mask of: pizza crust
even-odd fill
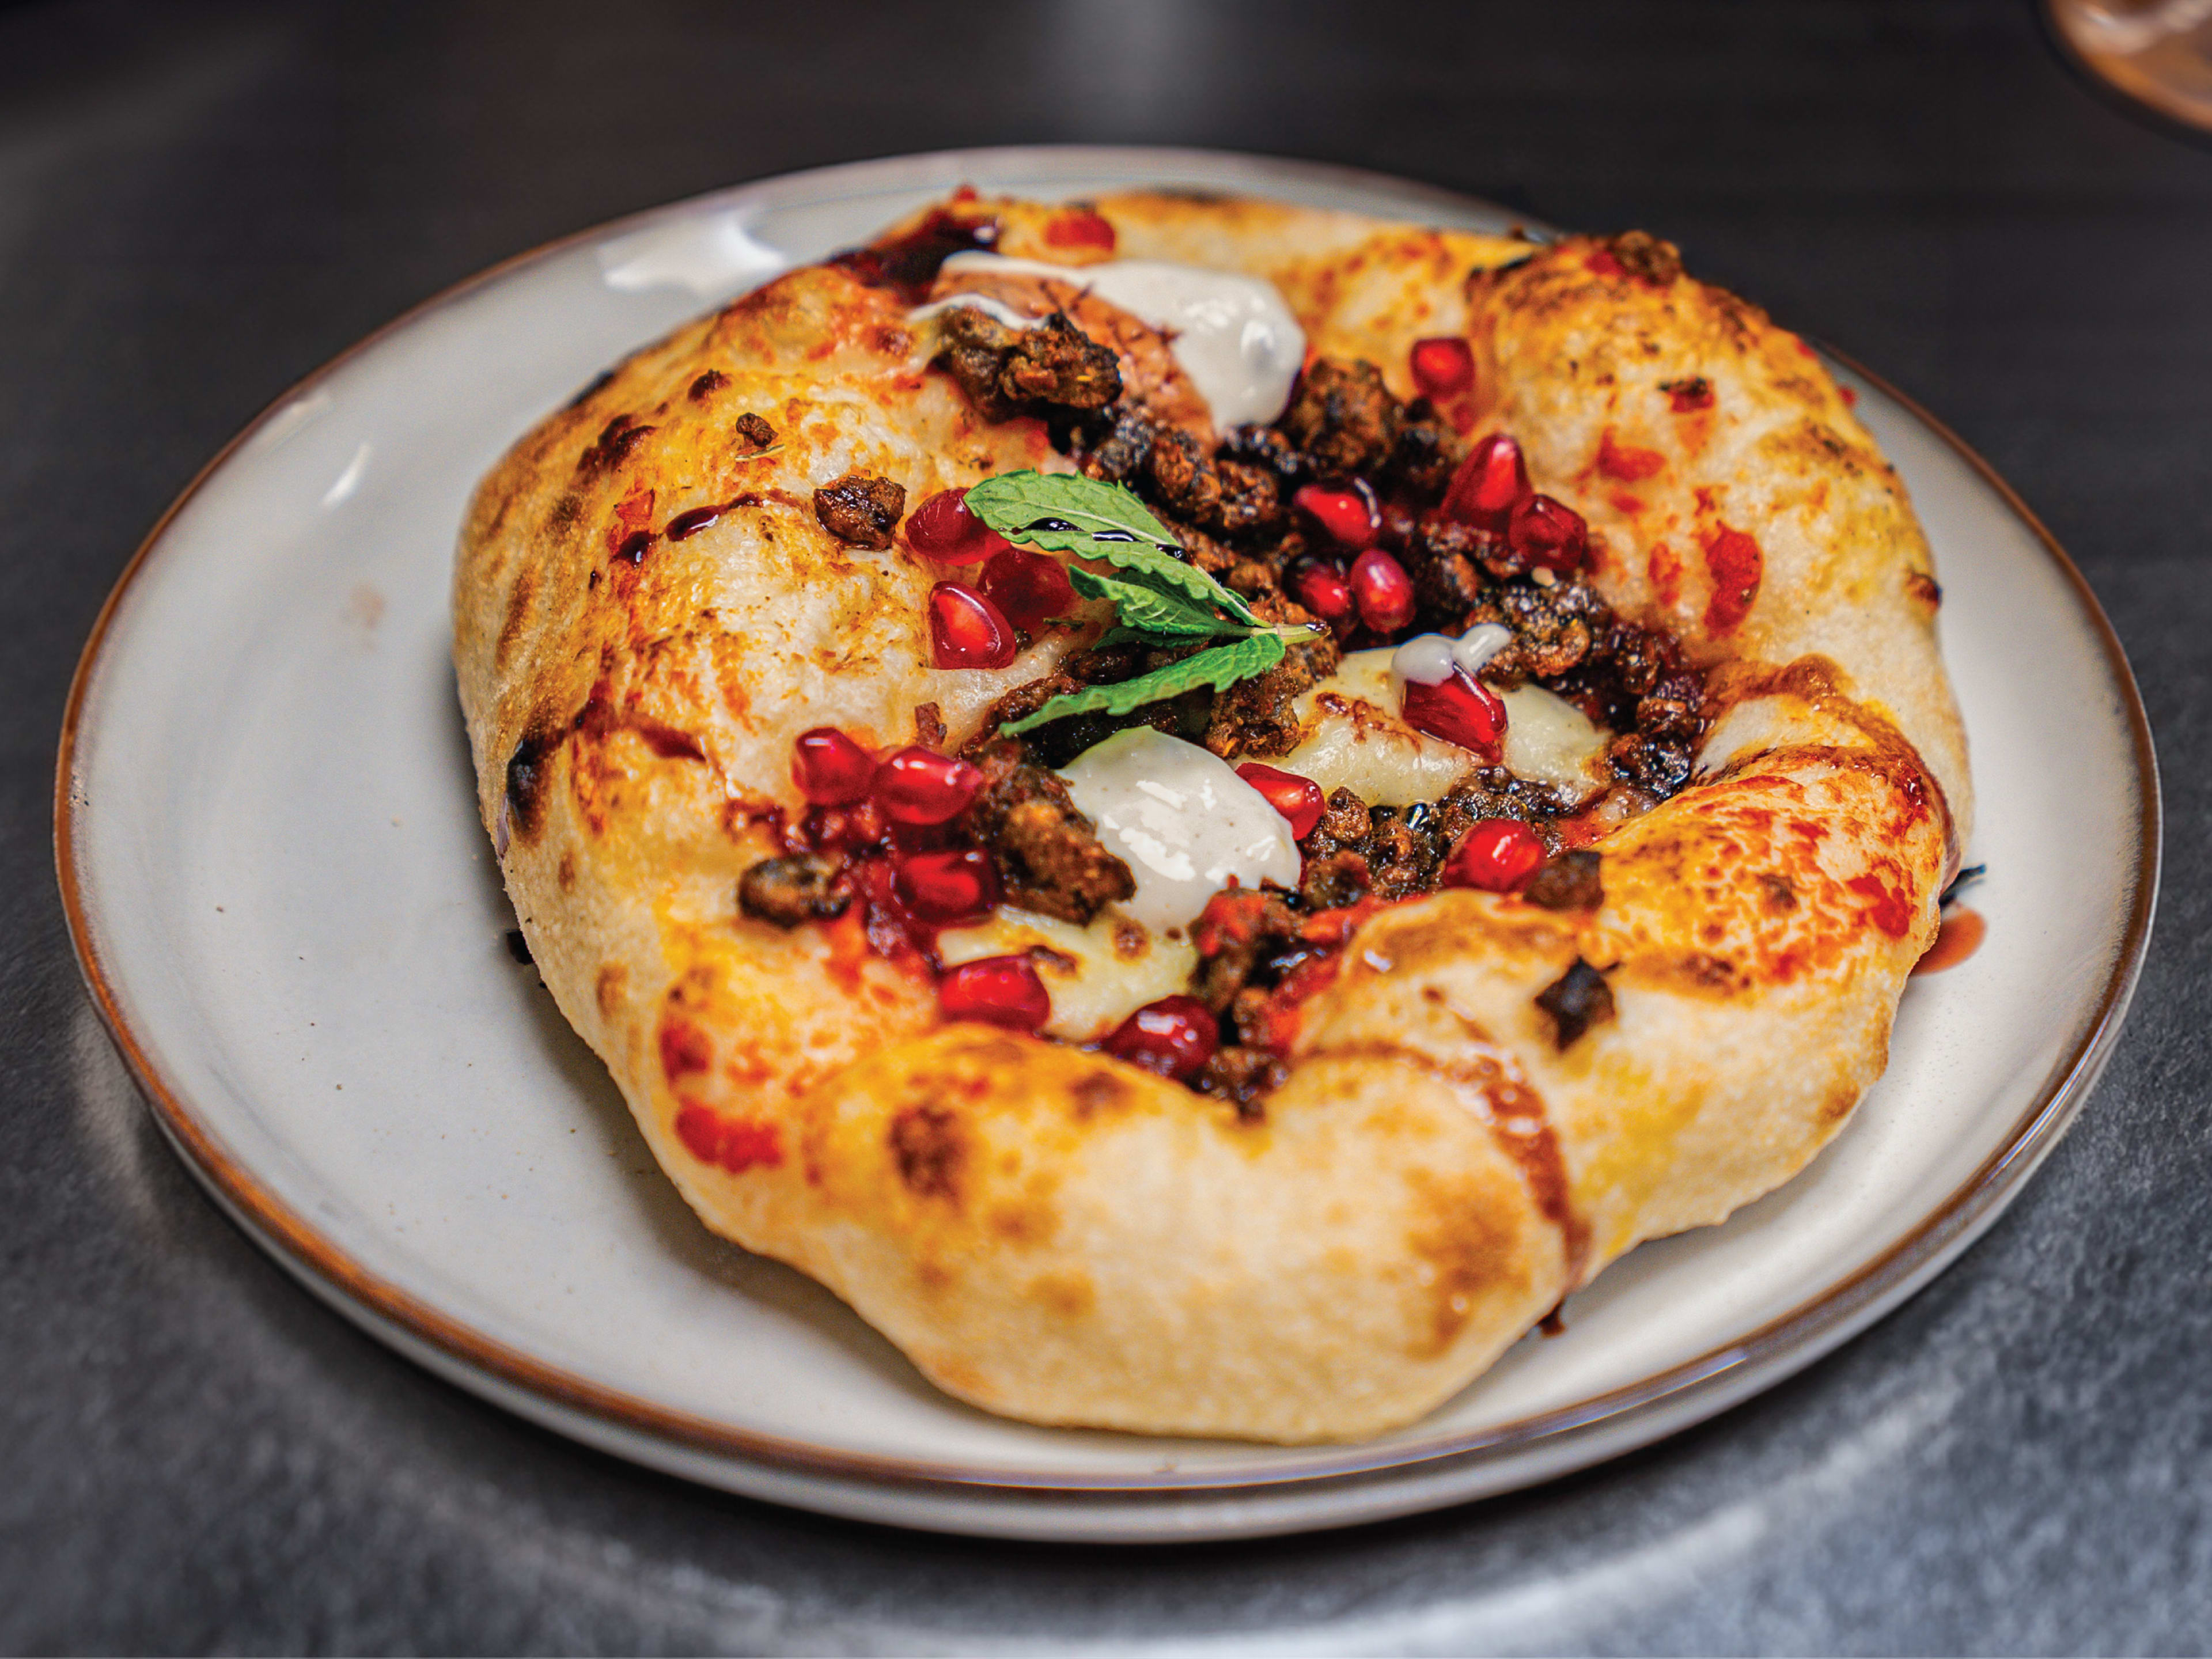
[[[1307,1004],[1288,1079],[1256,1119],[1102,1054],[938,1018],[932,988],[870,951],[854,920],[786,933],[736,915],[738,875],[775,848],[773,814],[795,811],[789,741],[819,723],[884,745],[913,741],[916,705],[933,702],[949,749],[1071,641],[1053,635],[1005,671],[930,669],[921,604],[933,575],[903,550],[848,548],[815,521],[810,491],[857,468],[925,495],[1019,466],[1059,465],[1035,422],[981,422],[913,335],[900,302],[830,268],[796,271],[641,353],[520,442],[477,491],[456,564],[455,658],[483,813],[538,966],[564,1012],[608,1064],[657,1159],[715,1231],[816,1276],[962,1399],[1033,1421],[1297,1442],[1363,1437],[1415,1419],[1465,1385],[1569,1291],[1640,1240],[1718,1220],[1804,1166],[1880,1073],[1905,976],[1935,935],[1938,896],[1971,821],[1964,739],[1935,642],[1933,568],[1901,486],[1810,353],[1747,304],[1666,270],[1606,270],[1607,245],[1575,239],[1549,249],[1275,206],[1135,194],[1097,203],[1126,255],[1200,262],[1270,277],[1322,350],[1370,357],[1402,393],[1411,340],[1465,328],[1480,363],[1478,420],[1521,438],[1536,486],[1583,512],[1603,544],[1593,580],[1623,615],[1668,623],[1713,676],[1717,721],[1692,787],[1602,839],[1604,903],[1583,915],[1458,890],[1383,909],[1360,928],[1336,981]],[[1536,996],[1579,959],[1606,969],[1618,1014],[1562,1050]],[[750,497],[679,544],[659,537],[624,574],[629,526]],[[1714,600],[1732,574],[1723,531],[1752,538],[1763,561],[1756,599],[1739,620]],[[1054,258],[1053,206],[1006,206],[1005,252]],[[1714,404],[1677,415],[1669,384],[1699,376]],[[775,428],[769,453],[731,435],[747,411]]]

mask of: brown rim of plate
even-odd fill
[[[295,384],[210,459],[156,522],[121,574],[98,615],[72,679],[62,728],[55,790],[56,864],[70,938],[95,1008],[166,1135],[222,1206],[289,1270],[350,1315],[366,1314],[459,1365],[560,1407],[685,1449],[756,1462],[793,1473],[912,1489],[1048,1498],[1067,1494],[1138,1498],[1341,1482],[1548,1443],[1559,1448],[1616,1431],[1664,1406],[1688,1408],[1659,1438],[1736,1403],[1731,1380],[1749,1368],[1782,1364],[1768,1383],[1811,1364],[1917,1289],[1994,1219],[1998,1202],[2033,1173],[2063,1134],[2108,1060],[2148,949],[2159,879],[2162,830],[2155,753],[2142,702],[2120,642],[2087,581],[2047,529],[1990,464],[1917,402],[1840,352],[1823,350],[1893,400],[1942,439],[2033,532],[2071,587],[2118,685],[2132,738],[2140,801],[2133,908],[2094,1019],[1996,1152],[1902,1238],[1850,1276],[1753,1332],[1626,1387],[1565,1407],[1417,1448],[1384,1444],[1330,1450],[1291,1468],[1130,1476],[986,1470],[834,1452],[673,1411],[565,1371],[477,1333],[352,1261],[239,1164],[163,1079],[131,1030],[93,940],[76,862],[72,776],[83,702],[115,612],[173,521],[207,481],[278,412],[386,337],[525,265],[629,228],[720,208],[765,185],[873,173],[886,163],[866,162],[782,176],[616,220],[540,246],[473,275],[405,312]],[[1284,177],[1383,184],[1403,196],[1409,182],[1347,169],[1195,151],[1036,147],[1133,167],[1188,156],[1255,165]],[[1028,147],[893,158],[914,165],[941,159],[981,172],[999,158],[1036,154]],[[1415,185],[1437,201],[1494,210],[1493,204]],[[1603,1458],[1597,1455],[1552,1465],[1529,1484]]]

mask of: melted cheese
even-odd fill
[[[1027,953],[1050,995],[1052,1012],[1045,1032],[1071,1042],[1087,1042],[1108,1034],[1139,1007],[1164,997],[1185,992],[1198,958],[1188,939],[1157,937],[1114,909],[1102,914],[1088,927],[1010,907],[975,927],[944,931],[938,939],[939,957],[948,966],[990,957]]]
[[[1312,779],[1326,791],[1347,787],[1370,805],[1401,807],[1436,799],[1448,793],[1479,760],[1466,750],[1407,726],[1398,713],[1401,699],[1393,678],[1394,648],[1383,647],[1346,655],[1337,673],[1304,693],[1293,708],[1306,735],[1289,756],[1268,763]],[[1571,704],[1537,686],[1498,692],[1508,710],[1502,762],[1516,776],[1553,787],[1577,802],[1598,788],[1605,735]]]
[[[1272,283],[1255,277],[1158,261],[1114,260],[1075,268],[973,252],[954,254],[943,264],[945,276],[956,280],[966,273],[1046,276],[1082,287],[1166,336],[1176,360],[1208,406],[1218,428],[1272,421],[1282,413],[1304,358],[1304,332]],[[932,314],[954,302],[981,305],[981,300],[955,294],[923,308]]]
[[[1202,748],[1144,726],[1120,732],[1081,756],[1061,772],[1077,807],[1093,821],[1101,842],[1127,864],[1137,884],[1135,895],[1123,908],[1130,917],[1158,934],[1194,921],[1212,896],[1232,880],[1249,889],[1268,880],[1288,889],[1297,886],[1302,860],[1287,821],[1226,763]]]

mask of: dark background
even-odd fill
[[[1173,1643],[1277,1650],[2174,1650],[2212,1644],[2212,1340],[2205,1015],[2208,532],[2212,531],[2212,150],[2120,112],[2063,66],[2021,0],[1825,3],[1291,4],[1283,0],[902,5],[562,2],[344,8],[0,4],[0,1647],[12,1650],[997,1649]],[[969,1542],[837,1523],[692,1488],[580,1449],[434,1381],[311,1301],[219,1217],[167,1152],[87,1009],[52,875],[49,789],[67,676],[102,597],[144,531],[210,454],[289,383],[398,311],[486,264],[605,217],[757,175],[903,150],[1024,141],[1167,142],[1359,163],[1482,194],[1568,226],[1650,228],[1680,242],[1696,267],[1893,377],[2010,477],[2089,575],[2136,662],[2165,765],[2170,847],[2157,942],[2111,1073],[2042,1175],[1984,1242],[1905,1310],[1791,1383],[1653,1449],[1529,1494],[1351,1533],[1247,1545],[1121,1552]]]

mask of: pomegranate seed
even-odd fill
[[[983,596],[1017,627],[1034,633],[1048,620],[1065,614],[1074,605],[1075,594],[1063,564],[1043,553],[1009,547],[994,555],[983,568],[979,585]]]
[[[1507,531],[1508,544],[1514,552],[1529,563],[1565,574],[1582,565],[1587,551],[1587,526],[1582,516],[1550,496],[1536,493],[1521,501],[1512,511]]]
[[[1310,779],[1255,762],[1237,766],[1237,775],[1262,795],[1291,825],[1295,839],[1303,840],[1319,822],[1325,806],[1324,794],[1319,785]]]
[[[970,763],[911,745],[890,757],[878,769],[873,786],[875,798],[885,814],[896,822],[911,825],[933,825],[946,822],[963,811],[981,786],[983,774]]]
[[[1305,485],[1294,492],[1293,505],[1316,521],[1336,542],[1349,549],[1362,549],[1372,544],[1378,526],[1376,512],[1371,501],[1358,491],[1328,489],[1316,485]]]
[[[906,520],[905,530],[908,541],[914,550],[940,563],[969,563],[987,557],[998,548],[1006,546],[966,504],[963,491],[946,490],[930,496]]]
[[[859,800],[867,794],[877,769],[873,758],[854,741],[836,727],[813,728],[800,734],[793,744],[793,773],[795,783],[809,803],[817,805],[842,806]]]
[[[1363,621],[1376,632],[1389,633],[1404,626],[1414,613],[1416,598],[1413,580],[1395,558],[1381,550],[1370,548],[1355,560],[1350,575],[1350,587]]]
[[[1505,528],[1514,507],[1531,491],[1521,447],[1510,437],[1500,432],[1481,441],[1455,472],[1444,498],[1442,509],[1448,517],[1479,528],[1498,530]]]
[[[1444,884],[1503,893],[1517,890],[1544,864],[1547,855],[1541,841],[1528,825],[1510,818],[1483,821],[1468,832],[1449,858],[1441,874]]]
[[[1012,662],[1018,648],[1012,626],[997,606],[975,590],[959,583],[941,581],[933,588],[928,601],[934,665],[944,669],[1000,668]]]
[[[1304,566],[1293,578],[1293,591],[1301,605],[1332,625],[1350,621],[1355,610],[1352,591],[1341,573],[1328,564],[1311,562]]]
[[[1027,1031],[1037,1030],[1050,1016],[1050,996],[1025,956],[1010,955],[975,960],[949,969],[938,979],[939,1010],[947,1019],[981,1021]]]
[[[990,854],[976,848],[915,854],[899,861],[895,873],[893,890],[899,902],[918,920],[934,925],[950,926],[981,919],[997,906],[1000,887]]]
[[[1454,337],[1434,337],[1416,341],[1410,353],[1411,372],[1422,393],[1439,401],[1459,396],[1473,387],[1475,368],[1471,349],[1465,340]]]
[[[1405,684],[1402,708],[1403,718],[1415,729],[1474,751],[1495,763],[1499,757],[1499,743],[1506,721],[1505,707],[1497,695],[1456,667],[1449,678],[1434,684]]]
[[[1170,995],[1137,1010],[1105,1040],[1104,1049],[1115,1057],[1170,1079],[1182,1079],[1194,1074],[1218,1049],[1218,1026],[1215,1017],[1199,1000],[1185,995]]]

